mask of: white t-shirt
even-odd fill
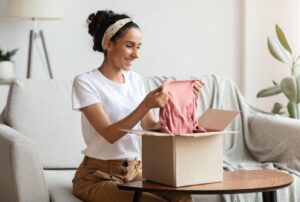
[[[73,82],[72,99],[73,109],[79,109],[86,106],[97,103],[101,104],[103,109],[112,123],[124,118],[132,112],[141,102],[145,96],[145,91],[143,79],[139,74],[131,71],[123,72],[125,80],[124,84],[119,84],[106,78],[97,68],[93,70],[76,76]],[[114,159],[132,159],[136,158],[140,160],[141,156],[140,138],[136,135],[132,134],[127,134],[117,141],[112,144],[105,140],[91,125],[83,113],[82,114],[82,133],[87,147],[81,152],[85,155],[93,158],[105,160]],[[134,128],[140,128],[140,122]]]

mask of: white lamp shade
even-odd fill
[[[7,0],[7,4],[6,15],[12,17],[25,18],[46,19],[58,19],[63,18],[63,15],[62,4],[61,0]]]

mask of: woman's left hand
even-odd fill
[[[196,97],[198,98],[200,94],[201,89],[204,85],[204,82],[201,80],[195,80],[194,87],[193,91]]]

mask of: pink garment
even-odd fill
[[[195,132],[206,132],[206,129],[198,126],[197,118],[196,113],[197,106],[196,97],[193,91],[194,81],[192,80],[176,81],[166,80],[163,85],[167,89],[168,93],[168,102],[166,106],[160,109],[159,116],[161,124],[161,131],[173,135],[190,133]]]

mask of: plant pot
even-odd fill
[[[14,79],[15,75],[14,66],[13,62],[9,61],[1,61],[0,64],[0,80],[10,80]]]

